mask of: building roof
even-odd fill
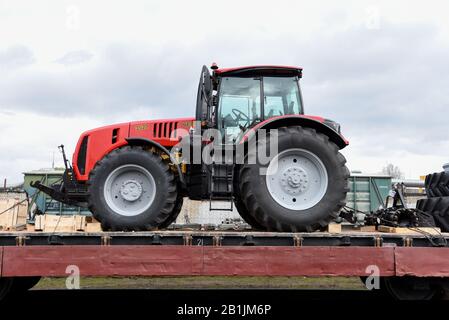
[[[363,177],[380,178],[392,178],[391,176],[387,174],[377,173],[369,173],[355,172],[351,172],[350,175],[352,177]]]
[[[66,170],[63,168],[43,168],[41,169],[33,170],[25,172],[23,172],[23,174],[28,175],[35,175],[52,174],[59,175],[63,173]]]

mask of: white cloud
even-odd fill
[[[22,45],[18,45],[9,47],[4,50],[0,51],[0,70],[7,71],[10,69],[13,69],[32,64],[35,60],[33,53],[30,49]]]
[[[76,51],[72,51],[67,53],[62,57],[56,60],[55,62],[60,63],[67,66],[76,65],[84,63],[90,60],[93,56],[92,54],[86,51],[82,50],[78,50]]]
[[[19,111],[20,112],[0,112],[0,135],[2,138],[0,141],[0,150],[3,150],[0,155],[0,177],[6,177],[12,183],[20,182],[22,172],[45,167],[51,167],[54,154],[55,155],[56,165],[61,167],[63,164],[57,146],[62,143],[67,146],[67,150],[70,155],[73,151],[80,132],[84,130],[101,125],[101,121],[89,118],[87,115],[74,117],[58,117],[38,115],[35,113]]]

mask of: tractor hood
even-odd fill
[[[79,138],[72,161],[74,173],[79,181],[84,181],[88,180],[88,175],[95,165],[97,161],[113,150],[128,144],[127,139],[134,138],[139,138],[153,141],[167,148],[170,148],[178,143],[183,136],[188,134],[189,130],[193,125],[194,118],[180,118],[176,119],[148,120],[116,124],[97,128],[84,132]]]

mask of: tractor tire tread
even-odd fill
[[[324,135],[311,128],[296,126],[293,127],[283,127],[279,128],[279,138],[283,135],[301,135],[308,136],[323,143],[329,149],[330,149],[338,163],[337,167],[332,169],[338,171],[338,175],[346,183],[336,192],[338,195],[333,196],[339,200],[335,201],[332,208],[327,214],[326,217],[318,219],[312,223],[301,225],[295,225],[276,220],[271,216],[268,208],[264,208],[259,202],[256,196],[255,184],[252,178],[250,165],[244,165],[241,167],[240,174],[239,188],[242,195],[242,199],[247,208],[250,215],[265,229],[269,231],[294,232],[312,232],[316,230],[327,226],[333,220],[338,217],[341,210],[345,205],[346,194],[349,190],[347,186],[347,182],[350,173],[346,166],[346,160],[343,155],[339,153],[339,148]],[[259,143],[266,143],[263,138]]]
[[[125,146],[112,151],[96,163],[95,167],[91,172],[87,183],[88,189],[88,207],[95,219],[101,222],[102,230],[121,231],[141,231],[157,229],[163,222],[169,219],[175,208],[177,201],[177,185],[174,174],[172,173],[167,164],[163,161],[161,157],[147,150],[140,146]],[[161,171],[168,186],[166,190],[166,195],[163,196],[164,202],[158,214],[148,222],[137,225],[128,223],[120,223],[112,219],[108,219],[105,215],[104,208],[99,208],[92,196],[94,189],[97,188],[96,183],[97,175],[116,158],[130,153],[145,154]]]

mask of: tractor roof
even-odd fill
[[[301,76],[302,72],[302,67],[289,66],[267,65],[257,65],[255,66],[248,66],[229,68],[219,68],[214,71],[215,75],[220,76],[243,75],[250,75],[254,74],[261,75],[282,75],[289,76],[287,75],[297,76]]]

